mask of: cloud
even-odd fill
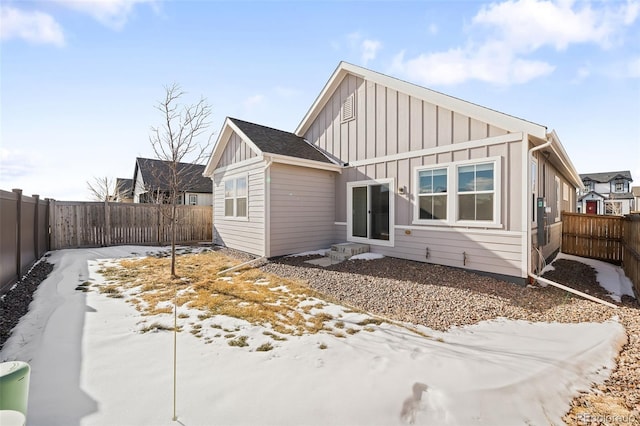
[[[0,148],[0,162],[2,166],[0,177],[4,185],[5,181],[11,181],[31,175],[38,160],[38,155],[32,152],[27,152],[17,149]]]
[[[37,44],[51,44],[59,47],[64,46],[65,42],[64,34],[61,27],[52,16],[38,11],[25,11],[8,6],[0,6],[0,21],[3,23],[0,27],[0,40],[18,39],[22,39],[30,43]]]
[[[556,2],[545,0],[509,0],[484,6],[472,19],[469,28],[469,37],[463,45],[445,51],[421,53],[407,59],[405,50],[398,53],[393,60],[390,72],[398,73],[425,84],[449,85],[462,83],[469,80],[477,80],[498,85],[520,84],[552,73],[556,69],[553,64],[529,57],[541,48],[550,47],[558,51],[563,51],[573,44],[594,43],[605,50],[622,41],[623,28],[636,22],[640,13],[640,2],[629,0],[625,3],[618,2],[599,4],[595,10],[589,2],[576,3],[572,0],[560,0]],[[579,78],[585,78],[584,70],[579,72]],[[635,68],[631,64],[630,71]]]
[[[640,78],[640,57],[636,57],[638,58],[631,59],[628,64],[627,67],[628,72],[628,76],[632,78]]]
[[[365,66],[367,65],[369,61],[374,60],[377,56],[378,51],[382,48],[382,44],[380,41],[363,37],[360,33],[356,32],[347,35],[348,43],[351,49],[359,54],[361,63]]]
[[[52,0],[61,5],[72,10],[89,15],[102,24],[112,29],[117,30],[122,29],[127,22],[136,5],[146,3],[151,5],[155,9],[160,6],[158,0]]]
[[[257,106],[265,101],[265,97],[264,96],[260,94],[256,94],[256,95],[251,96],[243,101],[243,106],[247,109],[251,109]]]

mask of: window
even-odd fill
[[[563,200],[565,201],[569,201],[569,187],[567,183],[563,183]]]
[[[447,168],[439,168],[441,169],[421,170],[418,171],[418,189],[417,193],[418,201],[418,220],[447,220],[447,191],[448,187],[447,178]]]
[[[622,215],[622,203],[618,201],[605,201],[605,214],[608,215]]]
[[[556,207],[555,222],[557,222],[561,220],[561,208],[562,210],[561,201],[561,189],[560,180],[558,176],[555,176],[554,180],[555,184],[556,202]]]
[[[616,182],[614,191],[617,192],[624,192],[624,182]]]
[[[189,197],[189,205],[197,205],[197,194],[190,194]]]
[[[458,220],[465,221],[494,221],[494,215],[495,187],[494,163],[483,163],[479,164],[467,165],[457,167],[458,188]]]
[[[224,217],[247,217],[247,176],[230,179],[224,182]]]

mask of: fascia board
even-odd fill
[[[234,132],[239,135],[242,140],[259,156],[261,156],[262,152],[250,139],[247,135],[243,132],[227,117],[223,125],[222,130],[219,135],[214,146],[214,148],[209,161],[203,173],[203,176],[208,177],[212,176],[219,161],[229,141],[231,136]]]
[[[295,132],[299,136],[303,136],[342,80],[346,74],[352,74],[363,79],[374,82],[433,104],[512,132],[523,132],[540,138],[545,139],[547,128],[541,125],[488,108],[420,86],[348,63],[341,62],[299,125]]]

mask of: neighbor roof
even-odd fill
[[[632,192],[632,194],[636,197],[640,197],[640,186],[635,186],[631,188]]]
[[[118,193],[122,196],[130,196],[132,195],[133,187],[133,179],[121,178],[116,178],[116,189]]]
[[[606,183],[618,178],[628,179],[628,180],[632,181],[632,179],[630,171],[616,171],[612,172],[604,172],[594,173],[580,174],[580,177],[583,181],[588,180],[594,181],[600,183]]]
[[[137,171],[139,171],[148,190],[156,190],[165,191],[170,190],[168,180],[171,170],[169,161],[164,161],[155,159],[141,158],[136,158],[136,170],[134,173],[134,178]],[[211,180],[203,176],[205,166],[203,165],[188,163],[178,163],[178,173],[181,177],[180,192],[212,193],[212,188]]]
[[[292,133],[268,127],[229,117],[229,120],[235,124],[263,153],[267,153],[294,157],[309,160],[323,162],[333,164],[328,158],[317,149],[300,137]]]

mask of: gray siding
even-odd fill
[[[217,166],[217,168],[220,168],[256,157],[258,155],[234,132],[230,137]]]
[[[495,136],[504,135],[507,131],[490,125],[386,87],[348,74],[303,137],[309,141],[344,162],[351,162],[400,153],[448,145]],[[341,108],[344,101],[350,94],[355,94],[355,119],[341,123]]]
[[[261,256],[265,255],[265,183],[264,161],[250,166],[236,169],[232,171],[214,174],[214,243]],[[243,174],[248,175],[248,216],[247,220],[232,218],[224,218],[224,181],[228,178],[232,178]]]
[[[497,233],[488,231],[450,230],[431,228],[419,229],[411,226],[411,229],[395,228],[395,247],[371,246],[371,251],[382,254],[387,256],[468,269],[518,277],[521,275],[521,264],[522,260],[521,245],[522,240],[520,235],[516,233]]]
[[[324,248],[335,242],[334,235],[335,207],[334,202],[335,172],[326,171],[274,163],[269,169],[270,235],[270,256],[277,256]]]

